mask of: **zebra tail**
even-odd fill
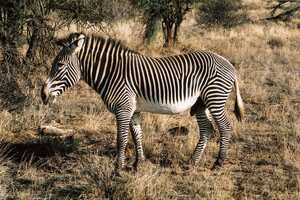
[[[238,121],[242,121],[242,120],[244,116],[244,104],[240,94],[239,86],[238,85],[238,81],[236,77],[234,85],[235,86],[236,96],[234,112]]]

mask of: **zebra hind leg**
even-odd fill
[[[145,159],[142,144],[142,131],[140,123],[140,113],[134,113],[131,119],[130,124],[130,128],[133,140],[135,147],[135,152],[136,156],[135,161],[133,165],[135,169],[137,169],[139,162],[144,161]]]
[[[223,165],[224,161],[227,157],[227,153],[231,137],[232,131],[232,127],[228,119],[224,110],[224,107],[217,109],[210,109],[210,111],[217,125],[218,129],[220,133],[220,147],[217,159],[214,164],[212,168],[213,169],[220,167]]]
[[[204,106],[196,113],[196,117],[199,129],[200,135],[200,137],[196,147],[192,155],[192,159],[191,159],[193,164],[197,164],[199,161],[203,153],[207,143],[214,129],[213,128],[211,121],[208,117],[205,111],[205,107]]]

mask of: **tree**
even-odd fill
[[[5,60],[18,60],[20,57],[17,50],[17,46],[20,45],[22,34],[26,30],[28,46],[25,59],[33,61],[37,59],[39,52],[43,57],[46,53],[46,48],[49,53],[49,48],[54,37],[55,32],[66,25],[71,23],[75,23],[83,25],[90,24],[100,24],[104,21],[108,22],[112,20],[116,10],[113,10],[115,1],[105,0],[8,0],[0,2],[0,42],[4,50]],[[121,0],[123,3],[125,0]]]
[[[0,102],[15,107],[17,101],[23,102],[26,98],[19,87],[17,79],[18,75],[22,75],[30,87],[33,85],[28,77],[31,70],[35,70],[40,68],[40,66],[44,66],[50,54],[56,52],[50,50],[55,48],[55,33],[60,29],[71,23],[75,23],[83,25],[88,24],[101,24],[103,21],[108,22],[117,17],[122,17],[128,6],[118,7],[123,5],[128,0],[0,0],[0,69],[1,83],[3,87],[0,88]],[[25,57],[20,54],[18,49],[27,42],[28,46]]]
[[[300,12],[300,1],[298,0],[277,0],[275,4],[276,5],[274,5],[270,7],[271,11],[271,16],[265,19],[270,20],[280,20],[285,21],[289,20],[293,17],[297,15],[296,14]]]
[[[26,27],[28,47],[26,54],[26,59],[33,61],[38,60],[38,51],[42,55],[48,54],[45,52],[49,52],[49,48],[51,47],[51,41],[54,37],[55,31],[61,29],[59,28],[63,26],[58,26],[58,22],[53,20],[51,17],[55,10],[50,6],[55,2],[52,0],[27,0],[26,3],[25,15],[24,17],[26,21]]]
[[[137,0],[137,4],[139,8],[141,8],[144,12],[146,27],[145,36],[145,40],[148,41],[153,35],[155,29],[155,25],[157,21],[161,22],[164,39],[164,47],[173,46],[177,40],[177,36],[180,25],[182,23],[184,16],[191,8],[191,6],[198,0]]]

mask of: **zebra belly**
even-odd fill
[[[187,110],[193,106],[196,102],[198,98],[198,96],[192,96],[194,97],[190,97],[182,101],[170,104],[165,104],[150,102],[142,98],[138,98],[136,101],[136,111],[141,112],[147,112],[163,114],[175,114],[186,111]]]

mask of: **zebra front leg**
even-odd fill
[[[135,147],[136,158],[134,164],[135,169],[137,169],[139,162],[140,161],[144,161],[145,159],[142,144],[142,131],[140,123],[140,113],[134,113],[131,119],[130,126],[131,132]]]
[[[199,161],[203,153],[209,138],[213,131],[214,130],[211,122],[208,118],[206,113],[205,111],[205,107],[202,107],[196,114],[197,123],[198,123],[200,137],[196,147],[194,151],[191,159],[193,164],[197,164]]]
[[[116,113],[117,127],[117,158],[116,169],[117,171],[124,168],[125,162],[125,152],[128,140],[129,122],[130,124],[131,115],[133,114],[124,111],[120,111]]]
[[[211,109],[211,113],[218,127],[220,134],[220,147],[217,159],[214,164],[212,168],[213,169],[220,167],[224,164],[224,162],[227,157],[227,153],[231,137],[232,129],[232,127],[227,117],[223,107],[220,111],[220,109]]]

